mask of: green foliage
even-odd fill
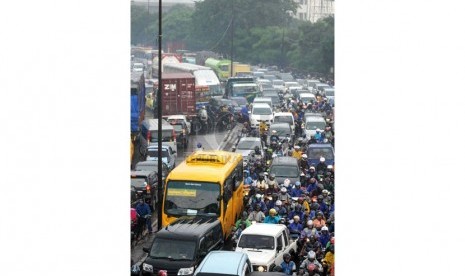
[[[196,2],[193,9],[184,5],[176,5],[163,14],[163,42],[172,41],[185,42],[188,49],[193,51],[204,50],[211,50],[229,58],[231,54],[231,35],[234,30],[234,60],[256,64],[272,64],[290,68],[304,72],[315,72],[328,73],[330,68],[334,66],[334,17],[325,18],[314,23],[300,21],[291,18],[289,13],[296,12],[297,4],[292,0],[204,0]],[[131,5],[131,44],[155,44],[158,31],[158,17],[156,13],[149,16],[146,8]]]

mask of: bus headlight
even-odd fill
[[[153,272],[153,266],[149,264],[145,263],[143,263],[143,270],[147,272]]]
[[[194,273],[194,267],[191,267],[187,268],[183,268],[179,269],[177,276],[178,275],[190,275]]]

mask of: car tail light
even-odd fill
[[[147,134],[147,141],[150,141],[151,139],[151,134],[150,130]]]
[[[145,186],[146,190],[147,191],[145,192],[150,193],[151,188],[149,187],[151,186],[146,184],[146,188]]]

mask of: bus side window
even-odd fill
[[[243,181],[243,166],[242,162],[236,167],[235,172],[236,178],[235,176],[234,191],[236,191],[239,187],[240,185]]]
[[[233,186],[233,180],[229,177],[230,178],[226,179],[224,186],[224,193],[223,197],[224,205],[224,214],[226,211],[227,205],[232,196]]]

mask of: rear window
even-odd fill
[[[330,159],[328,160],[334,159],[334,157],[333,150],[329,148],[309,148],[307,152],[308,158],[311,159],[320,159],[320,157],[324,157],[326,159]]]
[[[169,142],[173,140],[173,135],[172,130],[162,130],[162,141],[165,142]],[[158,140],[158,130],[156,130],[150,132],[151,136],[150,137],[150,142],[157,142]]]
[[[148,156],[158,158],[158,149],[153,149],[149,148],[147,152]],[[164,149],[162,151],[162,158],[165,157],[169,157],[169,155],[168,150]]]
[[[280,122],[292,124],[293,122],[293,118],[290,116],[277,116],[274,118],[274,122]]]

